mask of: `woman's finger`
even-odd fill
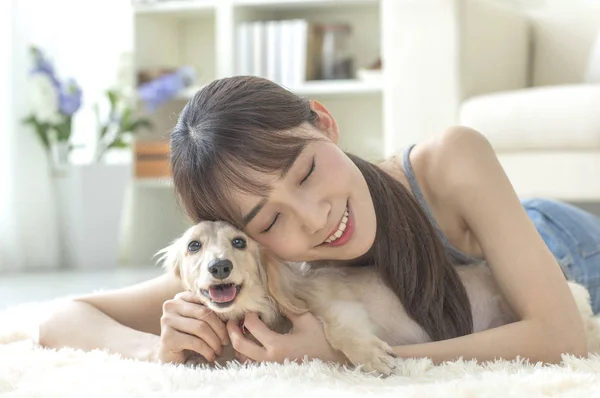
[[[191,318],[206,322],[218,337],[223,345],[227,345],[229,341],[227,330],[224,322],[213,312],[204,306],[188,302],[184,302],[179,309],[179,314],[184,317]]]
[[[202,304],[202,300],[199,296],[192,292],[186,290],[175,295],[174,299],[180,299],[187,302],[199,304]]]
[[[254,342],[246,338],[243,334],[237,323],[234,321],[229,321],[227,324],[227,328],[232,345],[235,351],[244,356],[253,360],[261,362],[267,360],[267,353],[265,349]]]
[[[287,318],[295,325],[301,318],[301,316],[304,314],[297,314],[288,310],[287,308],[281,308],[281,313]]]
[[[251,334],[255,338],[265,347],[269,345],[276,339],[279,334],[273,331],[266,326],[260,319],[256,313],[248,313],[244,320],[244,325]]]
[[[204,341],[214,352],[219,353],[222,351],[222,342],[218,335],[213,330],[208,323],[193,318],[181,317],[173,317],[168,320],[167,325],[179,332],[194,336]]]
[[[181,332],[169,326],[167,326],[164,331],[164,337],[166,350],[168,350],[174,353],[181,352],[184,350],[188,350],[193,351],[201,355],[209,361],[211,362],[216,359],[215,351],[201,339],[195,336]]]

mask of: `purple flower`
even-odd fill
[[[149,109],[153,111],[160,107],[160,106],[176,97],[179,92],[193,82],[195,76],[192,68],[188,67],[183,67],[173,73],[165,75],[142,85],[138,89],[138,93]]]
[[[36,47],[31,47],[31,51],[34,62],[34,66],[30,74],[41,73],[46,74],[50,79],[57,89],[60,87],[60,83],[56,75],[55,71],[54,66],[50,60],[43,52],[43,51]]]
[[[82,97],[82,93],[81,89],[74,79],[69,79],[65,84],[61,85],[60,89],[59,98],[59,108],[62,113],[70,116],[74,114],[81,107]]]

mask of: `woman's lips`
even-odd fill
[[[346,226],[342,233],[339,237],[334,240],[330,242],[324,242],[323,245],[334,247],[338,247],[344,245],[350,240],[353,235],[355,227],[355,220],[352,212],[348,203],[346,208],[347,216]],[[328,238],[329,239],[339,230],[344,218],[343,216],[336,228]]]

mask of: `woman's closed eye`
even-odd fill
[[[310,167],[308,171],[300,182],[301,186],[313,173],[315,169],[316,165],[316,161],[314,156],[313,156]],[[275,225],[279,218],[281,214],[282,213],[277,213],[268,227],[264,229],[261,233],[266,233],[270,231]]]
[[[300,182],[300,185],[302,185],[311,175],[314,172],[316,164],[315,159],[315,157],[313,157],[312,160],[311,165],[309,170],[305,176]]]
[[[270,231],[273,227],[277,221],[281,213],[277,213],[270,225],[260,233],[266,233]]]

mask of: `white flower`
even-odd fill
[[[132,52],[125,52],[120,55],[117,67],[116,80],[115,79],[116,87],[115,85],[116,90],[120,92],[125,102],[130,102],[135,100],[136,91],[134,59]]]
[[[39,122],[44,123],[57,124],[61,122],[62,118],[59,111],[59,98],[58,91],[50,78],[45,73],[34,73],[30,78],[28,84],[29,97],[32,114]]]

